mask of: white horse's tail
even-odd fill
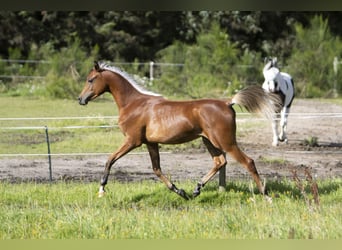
[[[233,97],[231,103],[233,104],[237,104],[245,108],[248,112],[253,113],[265,115],[264,116],[269,119],[272,119],[273,115],[280,109],[282,103],[280,98],[278,95],[266,92],[263,88],[257,85],[252,85],[241,90]]]

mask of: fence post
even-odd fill
[[[337,57],[334,57],[333,64],[333,68],[335,75],[334,82],[333,93],[333,97],[336,98],[338,96],[337,91],[337,82],[338,78],[337,77],[338,71],[338,67],[340,62],[339,62]]]
[[[226,165],[222,167],[219,171],[219,191],[225,191],[226,187]]]
[[[52,173],[51,158],[50,144],[48,131],[48,127],[46,126],[45,125],[45,130],[46,138],[48,153],[49,169],[49,177],[51,183],[52,181]]]
[[[154,71],[153,73],[154,62],[152,61],[150,61],[150,71],[149,69],[150,77],[150,82],[152,83],[154,79],[153,76]]]

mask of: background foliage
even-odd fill
[[[321,16],[315,16],[310,22],[310,28],[306,29],[300,24],[295,24],[296,38],[294,42],[293,51],[288,62],[288,71],[296,77],[296,85],[298,94],[305,97],[332,96],[335,86],[337,91],[341,92],[341,83],[337,84],[338,79],[342,77],[341,70],[336,74],[333,69],[333,63],[334,57],[340,57],[342,50],[342,44],[338,36],[333,36],[329,29],[328,21],[323,19]]]
[[[0,61],[0,80],[0,92],[12,95],[45,95],[58,98],[75,98],[80,90],[81,84],[92,65],[93,59],[124,63],[135,63],[121,65],[125,70],[143,80],[149,77],[148,61],[153,61],[157,63],[174,63],[178,65],[155,67],[155,81],[148,87],[167,95],[196,98],[201,97],[220,97],[232,94],[241,88],[251,84],[261,84],[263,80],[262,71],[264,56],[277,56],[283,70],[289,72],[294,78],[298,97],[331,97],[341,93],[340,71],[336,74],[333,69],[334,57],[340,58],[342,50],[340,38],[342,31],[342,14],[338,12],[265,12],[255,11],[251,12],[231,11],[175,11],[171,12],[155,11],[61,12],[37,11],[33,12],[27,11],[12,12],[0,11],[0,58],[7,59],[33,60],[33,62],[9,62],[5,60]],[[19,75],[36,77],[20,78]]]

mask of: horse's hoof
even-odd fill
[[[193,198],[197,197],[201,192],[199,190],[195,190],[193,193]]]
[[[104,197],[105,193],[104,191],[100,191],[99,193],[98,191],[98,197],[100,198]]]
[[[183,189],[179,189],[178,192],[178,194],[186,200],[189,200],[189,196],[187,194]]]
[[[272,197],[271,197],[267,195],[264,196],[266,201],[271,204],[272,204]]]

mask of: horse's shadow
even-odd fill
[[[291,181],[287,180],[288,181],[268,181],[267,184],[267,188],[268,192],[272,193],[285,194],[291,193],[296,194],[300,194],[301,189],[300,191],[299,189],[296,185],[295,181]],[[331,180],[331,182],[321,185],[318,182],[318,188],[320,193],[328,194],[332,192],[337,191],[341,186],[342,185]],[[250,192],[250,188],[248,182],[247,184],[247,181],[245,185],[237,185],[234,183],[228,183],[226,187],[226,191],[231,189],[235,191],[246,192]],[[305,185],[304,184],[304,188],[309,188],[310,184],[309,183]],[[258,194],[258,190],[254,188],[254,194]]]
[[[158,187],[156,190],[145,193],[139,193],[132,196],[128,197],[125,203],[137,204],[146,203],[155,206],[162,206],[180,209],[189,202],[193,201],[198,204],[207,204],[214,203],[219,205],[225,203],[227,199],[223,199],[217,204],[217,202],[224,193],[219,191],[217,183],[211,183],[203,188],[201,194],[197,197],[188,201],[185,200],[172,192],[170,192],[163,186]],[[300,190],[296,185],[294,181],[269,181],[267,184],[267,189],[270,195],[276,199],[278,196],[286,196],[292,199],[297,200],[302,199],[302,195],[303,190]],[[227,182],[225,189],[225,192],[231,192],[240,194],[240,199],[245,200],[248,196],[261,195],[251,182]],[[340,183],[331,181],[331,182],[320,184],[318,182],[318,190],[319,194],[328,194],[336,191],[342,187]],[[311,195],[311,187],[309,183],[304,186],[304,192]],[[189,196],[193,195],[187,189],[186,190]]]

